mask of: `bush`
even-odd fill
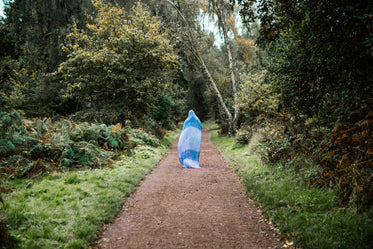
[[[239,129],[236,134],[236,141],[240,144],[245,145],[243,144],[248,144],[252,136],[252,129],[251,131],[250,127],[244,127],[240,129]]]
[[[140,145],[160,146],[160,141],[155,136],[145,132],[144,130],[138,129],[132,129],[130,132],[130,142],[131,142],[133,146]]]
[[[319,178],[312,182],[315,185],[327,186],[331,184],[338,186],[341,192],[340,196],[343,203],[352,203],[356,204],[359,210],[372,206],[373,202],[373,118],[364,120],[347,129],[338,130],[332,133],[322,141],[322,147],[316,155],[320,163],[323,167],[322,171],[318,174]]]
[[[265,79],[266,71],[262,70],[255,73],[242,75],[242,83],[237,94],[239,99],[241,116],[240,121],[242,123],[254,120],[260,115],[264,116],[276,115],[279,103],[279,99],[278,94],[275,93],[272,85]]]
[[[87,167],[92,168],[112,165],[114,159],[118,156],[124,153],[129,153],[131,149],[141,145],[160,146],[160,141],[156,136],[148,133],[143,130],[131,128],[128,122],[124,128],[119,122],[115,125],[110,125],[99,123],[77,122],[67,119],[62,119],[55,121],[48,119],[24,120],[18,112],[13,112],[9,113],[0,113],[0,153],[4,158],[0,162],[0,173],[2,177],[25,177],[39,175],[45,172],[66,168],[78,168]],[[165,131],[160,128],[156,131],[157,136],[162,137]]]
[[[108,124],[119,123],[123,122],[127,119],[133,117],[130,111],[128,111],[121,109],[114,109],[113,111],[113,107],[105,107],[107,108],[99,109],[95,108],[89,109],[85,109],[81,111],[79,111],[73,114],[69,115],[69,119],[72,121],[79,123],[85,122],[92,123],[99,123]]]
[[[274,118],[264,120],[259,117],[249,126],[244,126],[237,132],[236,139],[237,143],[245,144],[249,143],[249,148],[256,150],[262,161],[270,165],[277,165],[279,162],[298,171],[302,171],[305,177],[311,186],[324,187],[337,187],[340,192],[340,200],[346,205],[352,205],[359,210],[364,210],[371,207],[373,203],[373,167],[372,163],[373,133],[373,120],[371,117],[356,124],[351,127],[344,125],[336,125],[334,131],[330,132],[322,127],[317,127],[313,124],[313,120],[300,117],[296,117],[284,113]]]
[[[26,131],[22,125],[23,119],[20,113],[16,111],[11,111],[13,112],[0,112],[0,137],[2,138],[6,138],[16,133],[20,134],[24,134]]]
[[[14,144],[12,142],[5,139],[0,139],[0,155],[9,155],[15,148]]]
[[[260,130],[262,133],[262,137],[261,135],[262,140],[257,151],[260,155],[262,160],[268,163],[273,164],[281,160],[288,160],[290,157],[290,139],[286,135],[284,131],[284,127],[270,125]]]

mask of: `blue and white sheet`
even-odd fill
[[[201,132],[202,126],[200,121],[192,109],[191,111],[190,109],[188,117],[185,121],[179,140],[177,147],[179,159],[180,162],[184,168],[200,168],[199,164],[199,160],[201,143]]]

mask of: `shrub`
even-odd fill
[[[16,111],[11,111],[13,112],[0,112],[0,137],[4,138],[9,137],[16,133],[23,134],[26,132],[22,124],[23,120],[20,113]]]
[[[77,123],[87,122],[90,123],[97,123],[110,124],[124,122],[125,118],[132,117],[131,113],[130,111],[126,111],[122,109],[117,110],[117,109],[111,110],[114,108],[107,107],[106,108],[100,109],[95,108],[89,109],[85,109],[76,113],[69,115],[69,119]],[[112,111],[107,111],[110,110]]]
[[[9,155],[15,148],[14,144],[12,142],[5,139],[0,139],[0,155]]]
[[[248,144],[251,138],[252,134],[252,129],[251,131],[250,127],[243,127],[238,130],[236,134],[236,141],[240,144]]]
[[[278,94],[275,93],[272,85],[265,79],[266,71],[262,70],[254,73],[244,74],[241,76],[242,80],[238,93],[237,93],[240,105],[241,118],[240,122],[245,122],[254,120],[260,115],[264,116],[276,115],[279,103],[279,99]]]
[[[140,129],[132,129],[130,132],[130,141],[135,147],[138,143],[138,145],[143,145],[158,146],[160,145],[160,141],[155,136],[145,132],[144,130]]]
[[[112,165],[114,159],[121,154],[127,153],[133,148],[141,145],[160,146],[160,141],[156,136],[148,133],[140,129],[134,129],[130,127],[131,123],[127,122],[125,127],[122,127],[121,123],[110,125],[99,123],[77,122],[67,119],[62,119],[55,121],[49,118],[44,119],[28,120],[23,119],[18,112],[0,113],[0,154],[4,157],[0,162],[0,173],[2,177],[26,177],[34,175],[39,175],[45,172],[65,168],[76,168],[87,167],[92,168]],[[160,127],[155,133],[160,137],[164,135],[165,131]]]
[[[260,155],[262,160],[268,163],[273,164],[283,159],[288,160],[290,157],[290,139],[285,134],[284,127],[280,126],[272,125],[268,125],[268,126],[260,130],[262,133],[261,138],[262,140],[257,151]]]
[[[340,197],[343,203],[352,203],[356,204],[359,210],[372,206],[373,202],[373,118],[362,121],[347,129],[338,130],[332,133],[322,141],[322,147],[316,155],[323,167],[322,171],[318,175],[320,176],[312,184],[326,186],[330,184],[337,185],[341,191]]]
[[[275,165],[282,160],[282,164],[304,173],[305,177],[311,186],[324,187],[337,187],[340,192],[340,200],[346,205],[352,205],[359,210],[363,210],[372,206],[373,200],[373,166],[372,161],[373,149],[373,121],[372,117],[368,115],[368,119],[361,121],[350,127],[343,125],[336,125],[334,131],[330,132],[322,127],[315,127],[313,120],[300,117],[296,117],[283,113],[276,118],[272,118],[268,120],[259,120],[259,116],[251,126],[243,126],[238,132],[236,138],[237,143],[246,144],[250,138],[249,147],[257,152],[262,161],[271,165]]]

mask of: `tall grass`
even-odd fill
[[[361,213],[357,213],[354,209],[342,207],[338,198],[338,190],[312,188],[306,183],[304,172],[296,171],[280,163],[270,166],[261,163],[256,155],[249,150],[249,145],[238,145],[233,138],[219,136],[216,130],[216,126],[209,124],[211,140],[221,149],[223,155],[240,177],[246,188],[248,194],[262,210],[265,217],[271,221],[280,231],[280,238],[293,240],[296,246],[303,248],[373,248],[373,224],[372,220],[373,214],[372,210]]]
[[[77,171],[61,173],[50,173],[39,179],[17,180],[6,183],[15,189],[12,194],[6,196],[2,210],[8,213],[8,228],[15,241],[16,248],[85,248],[96,239],[101,230],[103,224],[113,220],[124,202],[124,198],[134,191],[136,187],[160,160],[167,151],[170,143],[176,139],[179,131],[174,131],[164,139],[161,146],[154,147],[145,145],[135,148],[131,157],[122,157],[111,168],[107,167],[88,171]]]

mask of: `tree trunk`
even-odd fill
[[[229,71],[232,84],[233,98],[234,104],[233,109],[234,107],[234,116],[232,122],[233,127],[232,128],[233,132],[235,131],[238,120],[239,110],[239,106],[237,94],[237,87],[235,75],[234,70],[233,57],[231,52],[231,48],[230,48],[228,36],[224,18],[221,10],[217,5],[216,1],[212,0],[214,11],[218,18],[218,23],[223,33],[224,40],[224,44],[227,52],[229,64]]]
[[[178,13],[178,14],[182,19],[186,26],[188,30],[190,40],[188,41],[191,47],[193,55],[194,55],[201,65],[206,76],[213,88],[218,98],[219,102],[227,116],[228,116],[228,121],[229,127],[228,132],[229,136],[233,135],[234,131],[234,120],[224,101],[222,96],[218,88],[202,57],[196,45],[196,43],[192,30],[183,14],[179,8],[170,0],[166,0]]]

